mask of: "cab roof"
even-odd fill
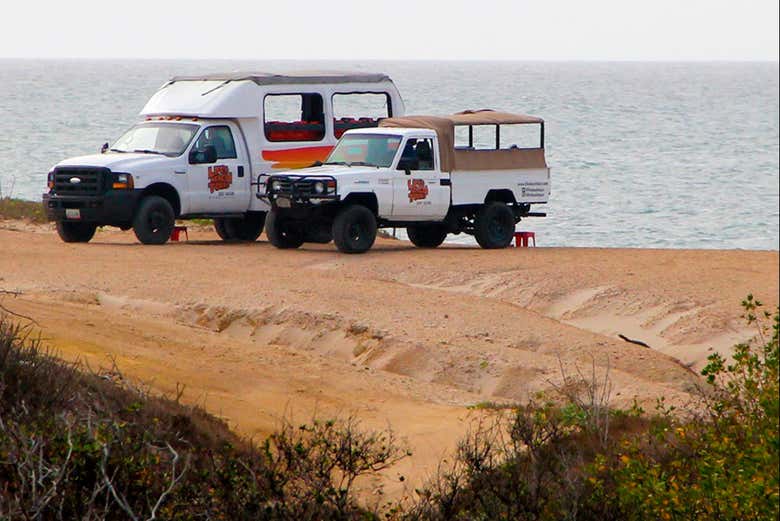
[[[383,73],[375,73],[336,71],[301,71],[281,73],[237,71],[238,72],[215,73],[211,74],[174,76],[169,83],[181,81],[251,81],[259,85],[302,84],[343,83],[377,83],[391,81],[389,76]]]

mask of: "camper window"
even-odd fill
[[[340,138],[345,131],[351,129],[377,127],[380,119],[392,116],[392,109],[389,95],[384,93],[351,92],[353,93],[337,93],[333,95],[332,100],[334,120],[334,133],[336,138]]]
[[[302,93],[300,94],[268,94],[264,100],[264,130],[266,138],[270,141],[275,142],[304,141],[321,141],[325,136],[323,97],[317,93]]]

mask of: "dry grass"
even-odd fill
[[[24,220],[38,224],[47,222],[45,211],[41,202],[31,201],[8,197],[0,197],[0,220]]]

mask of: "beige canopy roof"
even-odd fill
[[[449,116],[410,116],[395,118],[388,118],[380,121],[379,127],[402,128],[422,128],[434,130],[438,135],[442,171],[465,170],[511,169],[532,168],[547,168],[543,149],[473,150],[454,150],[454,127],[465,125],[535,124],[543,124],[543,119],[533,116],[500,112],[487,109],[463,111]]]
[[[521,114],[515,114],[495,111],[490,109],[481,109],[477,110],[468,110],[456,113],[447,117],[456,125],[485,125],[489,124],[493,125],[500,124],[539,124],[544,122],[543,118]]]

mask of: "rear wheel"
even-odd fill
[[[231,240],[231,238],[227,231],[225,227],[225,223],[226,219],[222,218],[214,218],[213,222],[215,230],[218,235],[223,241],[227,241]]]
[[[493,202],[485,204],[481,207],[476,216],[474,225],[475,229],[475,237],[478,243],[482,248],[491,249],[505,248],[511,243],[515,227],[515,221],[513,212],[506,204],[499,202]]]
[[[352,205],[343,209],[335,218],[332,227],[332,236],[338,250],[344,253],[363,253],[371,248],[376,239],[377,225],[375,216],[369,209],[361,205]]]
[[[273,246],[282,249],[292,249],[300,247],[304,243],[305,235],[302,229],[292,220],[272,209],[267,215],[265,221],[266,233],[269,240]]]
[[[222,240],[229,241],[231,240],[252,242],[256,240],[262,232],[266,217],[265,213],[258,212],[249,214],[242,218],[215,218],[214,221],[215,230]]]
[[[56,226],[58,234],[63,241],[67,243],[85,243],[90,241],[94,236],[97,226],[95,223],[79,222],[57,221]]]
[[[168,241],[175,225],[175,215],[172,206],[167,200],[159,196],[151,195],[144,198],[140,203],[135,217],[133,223],[134,232],[139,241],[144,244],[160,245]]]
[[[446,237],[447,232],[443,225],[432,224],[430,225],[425,225],[409,226],[407,229],[407,233],[411,242],[416,246],[422,248],[435,248],[441,245]]]

